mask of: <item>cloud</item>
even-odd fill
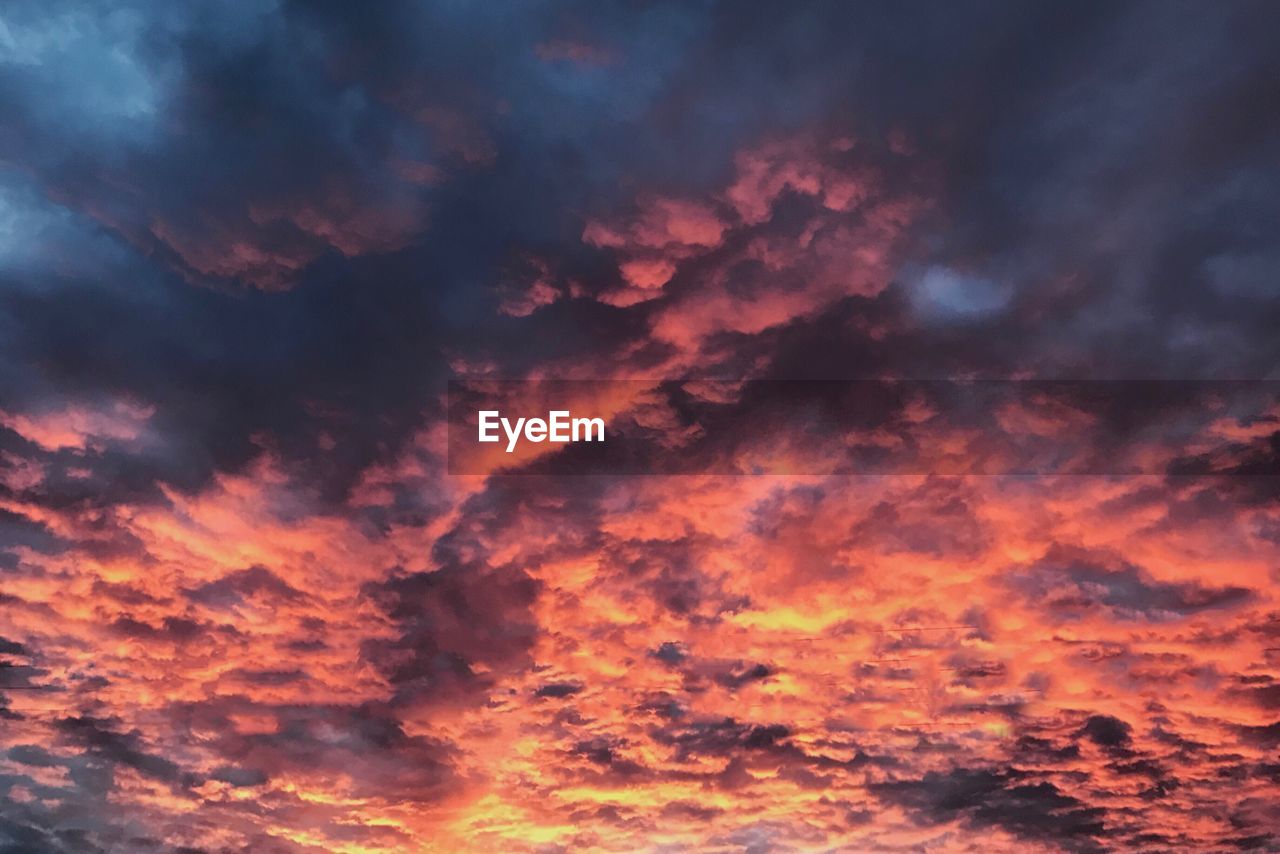
[[[910,808],[925,822],[947,821],[960,817],[979,826],[998,825],[1029,839],[1051,839],[1071,850],[1102,850],[1094,839],[1105,831],[1106,809],[1085,806],[1049,782],[1032,783],[1019,781],[1017,774],[957,768],[945,773],[931,772],[918,780],[888,782],[872,787],[879,798]]]
[[[1208,610],[1237,607],[1249,601],[1254,592],[1244,587],[1213,587],[1190,582],[1172,583],[1154,581],[1137,566],[1112,561],[1082,552],[1060,548],[1051,550],[1040,562],[1010,576],[1010,585],[1014,590],[1045,607],[1052,619],[1062,620],[1082,617],[1098,609],[1108,609],[1117,620],[1154,620],[1183,618]]]
[[[246,599],[262,598],[286,601],[296,601],[303,598],[303,594],[263,566],[253,566],[224,576],[216,581],[211,581],[187,591],[186,595],[194,601],[216,608],[233,608],[244,603]]]
[[[1130,744],[1132,727],[1126,722],[1107,715],[1092,715],[1085,722],[1081,729],[1081,733],[1100,746],[1111,748],[1122,748]]]
[[[989,279],[968,277],[943,267],[933,266],[923,271],[911,286],[912,298],[919,312],[931,320],[945,322],[949,319],[960,320],[997,311],[1005,307],[1012,295]]]
[[[834,452],[901,453],[875,430],[834,431],[803,380],[869,378],[1241,378],[1274,376],[1280,318],[1268,287],[1277,210],[1274,9],[1258,4],[1069,8],[1001,2],[931,10],[804,3],[785,12],[741,3],[487,7],[249,3],[215,7],[16,2],[0,13],[0,327],[0,815],[0,847],[37,851],[624,850],[1217,849],[1273,845],[1278,641],[1275,415],[1230,395],[1147,394],[1136,381],[1114,407],[1089,408],[1088,386],[1002,408],[971,401],[971,420],[949,430],[935,399],[895,400],[889,410],[921,455],[1003,465],[1006,439],[1029,453],[1114,452],[1145,475],[819,475]],[[520,474],[448,475],[446,378],[630,378],[638,389],[601,402],[628,427],[665,437],[654,464],[769,474],[562,475],[533,460]]]
[[[530,609],[540,588],[535,580],[517,571],[486,573],[477,567],[460,567],[450,570],[394,576],[366,587],[364,592],[398,627],[399,634],[391,638],[367,640],[360,653],[382,673],[404,698],[414,697],[426,702],[451,700],[450,692],[465,694],[481,691],[490,683],[491,674],[526,664],[536,629]],[[564,696],[565,686],[552,686],[546,696]]]

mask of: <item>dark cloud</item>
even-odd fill
[[[166,642],[176,644],[186,644],[221,635],[233,637],[239,632],[229,624],[214,624],[184,617],[166,616],[157,626],[126,615],[118,617],[110,624],[109,629],[119,636],[141,640]]]
[[[739,664],[726,671],[717,672],[714,677],[715,681],[727,688],[736,689],[748,684],[768,679],[776,672],[766,664],[758,663],[753,665]]]
[[[689,653],[679,642],[668,641],[663,643],[649,654],[668,665],[678,665],[688,657]]]
[[[260,786],[267,782],[269,776],[261,771],[256,769],[231,766],[219,766],[210,773],[211,779],[227,783],[238,788]]]
[[[1071,850],[1103,850],[1097,839],[1105,830],[1106,809],[1087,806],[1048,782],[1022,782],[1019,772],[956,768],[946,773],[930,772],[920,779],[872,784],[872,791],[881,799],[912,810],[923,823],[946,822],[960,817],[980,826],[999,826],[1020,836],[1035,839],[1051,839]]]
[[[1059,620],[1078,619],[1104,608],[1120,619],[1162,620],[1186,617],[1210,610],[1238,607],[1249,602],[1255,595],[1251,589],[1239,586],[1209,587],[1193,582],[1159,582],[1139,567],[1110,559],[1106,556],[1055,546],[1042,560],[1008,575],[1008,584],[1016,592],[1041,605],[1051,618]]]
[[[729,717],[723,720],[694,722],[685,727],[663,734],[658,740],[671,743],[681,757],[704,755],[732,755],[741,750],[768,750],[781,745],[792,733],[784,724],[763,725],[743,723]]]
[[[70,743],[83,747],[89,755],[112,765],[122,765],[133,769],[148,777],[175,785],[192,779],[189,775],[185,775],[177,764],[161,755],[147,749],[141,733],[136,731],[122,732],[112,729],[111,722],[90,717],[70,717],[58,721],[58,729]]]
[[[635,848],[676,826],[675,844],[756,851],[871,846],[886,815],[968,843],[994,828],[1051,849],[1272,847],[1277,814],[1261,789],[1275,784],[1277,623],[1265,577],[1280,454],[1274,416],[1222,408],[1223,446],[1151,455],[1149,484],[928,478],[901,489],[846,478],[781,487],[648,478],[448,477],[439,435],[447,377],[656,376],[676,372],[735,379],[1275,377],[1280,354],[1276,219],[1280,212],[1280,6],[1266,2],[792,4],[706,3],[378,4],[315,0],[207,5],[14,0],[0,19],[0,391],[0,655],[5,690],[0,847],[7,851],[266,851],[420,848],[437,804],[470,834],[438,844],[502,849],[502,822],[575,828],[554,839],[564,849]],[[708,406],[666,387],[673,423],[714,428],[657,460],[677,468],[846,440],[844,429],[907,413],[901,399],[851,422],[793,384]],[[1206,426],[1204,397],[1154,394],[1132,384],[1086,428],[1034,442],[1031,450],[1150,448],[1152,424],[1188,434]],[[639,787],[677,783],[654,800],[573,801],[573,786]],[[667,281],[626,306],[625,264]],[[781,817],[770,791],[801,791],[804,815]],[[975,435],[991,443],[993,411],[974,407]]]
[[[460,567],[427,573],[394,574],[384,582],[367,585],[365,592],[401,629],[396,639],[365,641],[361,655],[377,667],[406,699],[411,697],[448,702],[451,694],[466,696],[489,685],[489,677],[478,676],[471,665],[482,664],[489,670],[525,666],[536,629],[529,609],[537,595],[539,583],[514,568],[496,574],[477,567]]]
[[[573,682],[553,682],[540,686],[534,693],[534,697],[557,699],[569,697],[581,692],[586,687],[579,683]]]
[[[24,765],[39,767],[56,767],[62,764],[58,758],[45,749],[37,745],[17,745],[9,749],[8,754],[9,758]]]
[[[448,741],[409,733],[401,720],[382,704],[343,706],[318,704],[285,706],[253,704],[242,695],[229,695],[201,703],[175,704],[168,712],[180,728],[211,729],[218,734],[208,745],[222,761],[213,771],[214,778],[238,786],[256,786],[282,773],[327,776],[348,775],[353,790],[370,797],[395,796],[434,801],[460,782],[453,769],[454,748]],[[267,716],[275,723],[269,732],[238,732],[233,718],[247,714]]]
[[[0,654],[22,656],[27,655],[26,647],[21,643],[0,637]]]
[[[1080,729],[1080,734],[1088,738],[1098,745],[1109,748],[1122,748],[1130,744],[1132,728],[1128,723],[1117,718],[1105,715],[1093,715],[1088,718]]]
[[[1248,743],[1268,748],[1272,748],[1280,744],[1280,720],[1274,723],[1263,725],[1238,725],[1234,728],[1242,740]]]
[[[12,121],[2,149],[28,176],[19,199],[62,243],[110,260],[108,288],[77,273],[57,278],[29,258],[0,306],[11,320],[9,398],[125,392],[157,407],[155,424],[164,441],[145,455],[108,452],[94,462],[109,478],[55,486],[101,497],[109,490],[155,499],[155,479],[191,487],[251,459],[261,434],[335,496],[349,488],[356,471],[400,445],[431,405],[449,348],[475,338],[509,245],[552,254],[583,273],[595,263],[580,245],[582,203],[617,198],[619,172],[689,190],[715,185],[737,147],[841,114],[870,141],[900,130],[947,181],[938,188],[952,227],[933,254],[867,311],[899,319],[880,345],[840,334],[842,352],[821,357],[821,322],[798,320],[793,337],[816,365],[858,364],[945,375],[964,368],[1005,374],[1020,352],[1047,370],[1078,371],[1109,341],[1128,341],[1103,374],[1266,374],[1268,310],[1248,271],[1265,265],[1266,237],[1233,224],[1264,219],[1268,194],[1233,179],[1268,161],[1278,137],[1266,111],[1275,59],[1262,36],[1275,13],[1265,4],[1177,5],[1149,38],[1143,6],[1090,5],[1067,14],[1048,5],[991,3],[962,13],[807,8],[782,22],[727,6],[610,7],[570,39],[562,17],[524,10],[503,21],[461,11],[390,9],[360,16],[333,4],[293,4],[241,14],[133,15],[130,25],[90,8],[74,45],[52,46],[34,6],[15,6],[15,32],[29,34],[33,51],[72,51],[84,74],[53,75],[51,62],[15,67],[0,93]],[[644,331],[643,317],[573,300],[541,316],[535,351],[551,356],[588,352]],[[902,326],[929,275],[1007,281],[1015,296],[1007,306],[924,331]],[[489,358],[514,365],[532,343],[519,325],[486,319]],[[570,40],[617,61],[568,69],[546,61],[538,47]],[[294,288],[286,295],[184,287],[173,272],[191,279]],[[1091,333],[1088,323],[1111,285],[1113,330]],[[784,328],[761,339],[787,365]],[[116,81],[95,99],[83,95],[87,78]],[[898,74],[906,31],[911,35],[912,74]],[[1224,123],[1214,135],[1198,130],[1206,108]],[[1163,152],[1138,171],[1123,167],[1150,148]],[[1149,69],[1136,76],[1120,73],[1131,52]],[[1167,327],[1193,323],[1174,353]],[[97,135],[87,133],[85,104],[97,109]],[[1110,235],[1098,226],[1097,210],[1112,211]],[[1165,204],[1170,197],[1204,199],[1200,206]],[[1187,299],[1157,300],[1171,286]]]
[[[256,597],[287,602],[300,600],[304,595],[264,566],[253,566],[227,575],[215,581],[211,581],[186,591],[187,597],[193,601],[215,608],[228,608],[240,605],[247,599]]]

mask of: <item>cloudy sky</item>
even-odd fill
[[[1237,404],[1232,380],[1280,380],[1280,6],[1270,2],[572,3],[119,2],[10,0],[0,7],[0,852],[817,851],[1276,850],[1280,834],[1280,405]],[[577,475],[532,456],[524,474],[449,473],[446,385],[490,379],[616,380],[591,401],[617,427],[649,430],[680,472]],[[797,380],[1118,380],[1133,409],[1027,395],[960,425],[926,400],[899,400],[896,432],[842,423],[750,393]],[[1122,435],[1125,464],[1014,477],[996,433],[1024,438],[1037,455],[1085,453]],[[853,447],[897,453],[903,429],[929,461],[883,477],[834,472],[829,460]],[[1152,402],[1132,380],[1203,381],[1195,398]]]

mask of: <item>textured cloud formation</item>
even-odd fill
[[[424,5],[275,2],[195,5],[18,1],[0,10],[0,534],[0,850],[18,852],[1060,850],[1269,850],[1280,846],[1280,506],[1278,410],[1142,398],[1099,420],[1062,399],[984,410],[985,423],[1045,450],[1121,436],[1143,475],[825,475],[827,454],[850,446],[897,453],[880,433],[823,433],[821,413],[751,397],[746,379],[1280,379],[1277,218],[1280,195],[1280,19],[1270,3],[773,5],[723,3]],[[668,438],[663,451],[772,473],[562,477],[530,457],[521,476],[447,474],[447,379],[625,379],[591,401],[611,418]],[[994,429],[945,429],[926,399],[893,410],[922,454],[1000,458]],[[743,430],[686,430],[694,408],[772,415]]]

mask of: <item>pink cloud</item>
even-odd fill
[[[652,297],[626,293],[628,288],[642,291],[661,289],[668,283],[682,260],[706,253],[720,245],[729,224],[721,218],[711,203],[657,196],[642,198],[635,217],[616,223],[592,220],[584,227],[583,240],[590,245],[615,250],[618,258],[619,273],[627,287],[603,291],[601,300],[616,305],[633,305]]]
[[[712,357],[702,349],[705,341],[722,332],[754,334],[821,311],[834,302],[850,296],[873,297],[889,285],[909,227],[930,204],[919,192],[886,190],[877,171],[849,136],[825,140],[811,134],[767,141],[736,154],[733,175],[722,190],[700,199],[641,193],[630,216],[590,218],[581,235],[586,244],[614,252],[620,283],[596,290],[595,299],[623,309],[664,299],[651,319],[651,338],[674,346],[675,354],[663,370],[675,374]],[[775,205],[788,193],[808,203],[804,224],[797,230],[771,225]],[[697,276],[676,294],[669,293],[668,284],[688,268]]]
[[[154,407],[118,400],[100,407],[70,404],[58,409],[37,413],[13,413],[0,411],[0,424],[16,432],[29,441],[48,451],[67,449],[84,449],[105,440],[118,441],[130,441],[139,438],[155,411]]]
[[[503,295],[498,312],[516,317],[527,317],[539,309],[554,303],[564,295],[563,289],[556,279],[548,262],[537,257],[527,257],[500,288]]]

